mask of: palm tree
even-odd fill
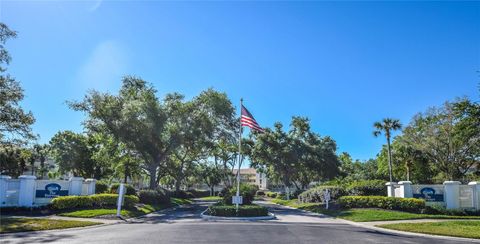
[[[391,146],[390,142],[391,136],[391,132],[402,128],[402,126],[399,120],[397,119],[386,118],[379,122],[375,122],[374,125],[375,131],[374,129],[373,134],[376,138],[377,137],[383,133],[384,133],[387,140],[388,158],[389,173],[390,181],[391,182],[393,181],[392,174],[392,161]]]

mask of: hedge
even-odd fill
[[[242,196],[243,204],[247,205],[251,204],[254,199],[256,193],[258,189],[258,186],[249,184],[241,183],[240,186],[240,195]],[[227,191],[226,192],[223,196],[223,203],[226,204],[232,204],[232,196],[235,196],[237,191],[236,187],[233,187]]]
[[[330,201],[334,201],[343,196],[347,195],[347,193],[344,189],[344,188],[337,186],[323,186],[321,185],[308,190],[298,195],[298,198],[299,202],[304,203],[325,203],[324,194],[325,190],[328,189],[330,193]]]
[[[338,199],[339,205],[345,208],[378,208],[392,210],[397,210],[411,212],[415,212],[420,213],[425,207],[425,202],[423,199],[407,198],[384,197],[382,196],[343,196]]]
[[[148,204],[163,204],[170,203],[170,196],[164,192],[155,190],[140,190],[138,194],[139,196],[139,200],[141,203]]]
[[[358,196],[386,196],[387,191],[386,190],[385,181],[381,180],[362,180],[360,181],[356,181],[352,182],[346,186],[346,190],[348,191],[349,195]]]
[[[129,195],[136,195],[136,191],[134,187],[130,185],[126,184],[125,185],[126,193],[124,194]],[[110,189],[110,193],[114,194],[118,194],[118,189],[120,185],[120,183],[115,183],[111,185]]]
[[[84,196],[64,196],[55,198],[52,200],[51,207],[58,210],[79,208],[104,207],[115,207],[117,203],[118,194],[94,194],[96,195]],[[135,196],[125,195],[124,198],[124,206],[128,208],[132,207],[139,202],[139,198]]]
[[[108,191],[109,187],[108,183],[107,183],[103,181],[97,181],[95,185],[95,192],[96,194],[105,193]]]
[[[268,211],[266,207],[255,205],[240,205],[237,213],[236,206],[234,205],[213,205],[208,207],[207,212],[208,215],[216,216],[233,217],[247,217],[266,216],[268,215]]]
[[[272,198],[276,198],[278,194],[277,192],[266,192],[266,196]]]

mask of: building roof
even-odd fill
[[[243,168],[245,169],[240,169],[240,174],[256,174],[256,169],[252,168]],[[237,173],[237,169],[234,169],[233,172],[233,174],[236,174]]]

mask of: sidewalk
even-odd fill
[[[388,224],[405,223],[414,223],[433,222],[437,222],[456,221],[478,221],[478,219],[411,219],[409,220],[400,220],[380,221],[360,222],[356,222],[362,224],[362,225],[373,226]]]
[[[101,223],[106,224],[110,224],[123,223],[126,221],[119,219],[112,219],[92,218],[87,218],[67,217],[55,215],[43,216],[7,216],[3,215],[2,218],[30,218],[45,219],[64,220],[70,220],[85,221]]]

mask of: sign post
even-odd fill
[[[326,204],[326,209],[330,208],[329,207],[329,203],[330,199],[330,196],[331,198],[330,193],[328,189],[325,189],[324,193],[324,197]]]
[[[121,207],[123,202],[124,188],[125,188],[123,183],[121,183],[118,190],[118,194],[117,207],[117,217],[121,217]]]

